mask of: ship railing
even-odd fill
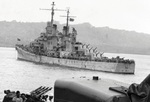
[[[93,61],[100,62],[104,62],[113,63],[111,62],[116,63],[120,63],[129,64],[133,64],[136,62],[133,60],[125,59],[121,60],[123,59],[110,59],[106,57],[107,58],[100,59],[102,58],[92,59],[94,60],[87,58],[89,57],[70,57],[64,56],[61,58],[66,59],[75,60],[88,61]]]

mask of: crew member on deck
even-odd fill
[[[17,90],[16,95],[12,100],[14,102],[23,102],[23,99],[21,98],[20,91],[18,91]]]

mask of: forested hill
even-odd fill
[[[150,36],[149,34],[139,33],[134,31],[130,31],[114,29],[107,27],[95,27],[91,25],[88,23],[81,23],[83,24],[71,25],[71,26],[75,27],[78,33],[77,38],[78,41],[83,42],[89,44],[93,46],[97,46],[100,52],[109,52],[122,53],[141,54],[150,54]],[[26,44],[38,37],[39,37],[41,32],[45,32],[46,23],[44,22],[33,23],[29,22],[18,22],[14,21],[10,22],[4,21],[0,21],[0,46],[3,47],[14,47],[17,42],[17,38],[20,38],[22,43]],[[60,29],[61,30],[63,25],[61,25],[57,22],[56,22],[58,25],[58,29]]]

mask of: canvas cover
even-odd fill
[[[135,84],[135,83],[130,85],[128,90],[128,94],[131,101],[132,102],[150,102],[150,74],[139,84]]]

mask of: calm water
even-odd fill
[[[135,60],[136,64],[136,66],[135,75],[128,75],[116,74],[101,72],[92,71],[86,70],[82,70],[65,68],[49,66],[39,64],[35,64],[35,63],[17,60],[17,53],[14,48],[0,48],[0,101],[2,100],[4,93],[3,95],[3,91],[7,89],[14,90],[14,91],[19,90],[26,93],[31,91],[36,88],[40,86],[46,86],[53,87],[55,80],[61,78],[67,78],[84,76],[91,77],[96,75],[102,78],[105,78],[114,79],[118,81],[124,82],[129,84],[134,83],[140,83],[150,72],[150,56],[146,55],[139,55],[119,54],[103,54],[110,57],[119,55],[122,57],[133,59]]]

